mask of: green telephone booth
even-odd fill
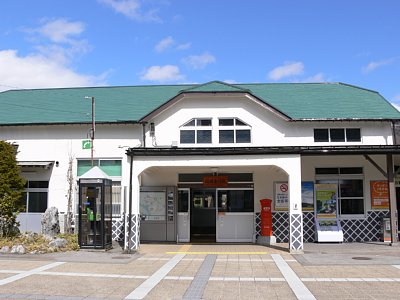
[[[108,249],[112,247],[112,182],[102,170],[96,166],[95,166],[79,178],[79,223],[78,237],[80,248]]]

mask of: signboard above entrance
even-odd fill
[[[203,179],[203,186],[206,187],[227,187],[228,185],[228,176],[204,176]]]

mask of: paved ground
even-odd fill
[[[292,255],[288,253],[286,244],[279,244],[273,248],[256,245],[175,245],[144,244],[138,253],[124,255],[119,248],[106,252],[84,251],[43,255],[0,255],[0,299],[175,299],[362,299],[400,299],[400,247],[379,243],[352,243],[350,244],[306,244],[304,254],[300,255]]]

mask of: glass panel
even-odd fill
[[[330,129],[330,136],[331,142],[344,142],[345,140],[345,136],[344,129]]]
[[[82,187],[81,189],[82,193],[81,197],[81,222],[80,226],[81,238],[81,244],[84,246],[92,246],[96,245],[101,246],[102,244],[101,227],[101,187]]]
[[[339,174],[339,169],[337,168],[316,168],[315,170],[315,174],[321,175],[328,174]]]
[[[250,130],[236,130],[236,143],[250,143]]]
[[[195,142],[195,131],[193,130],[181,130],[180,133],[180,143],[183,144],[194,144]]]
[[[141,217],[145,220],[166,220],[166,197],[165,192],[146,192],[142,191],[140,194],[140,211]]]
[[[78,160],[77,165],[77,176],[81,176],[89,170],[91,169],[92,165],[91,160]],[[94,160],[94,166],[98,166],[98,160]]]
[[[234,119],[219,119],[219,126],[233,126],[234,124]]]
[[[197,126],[211,126],[211,119],[197,119]]]
[[[122,187],[117,185],[114,186],[114,182],[113,181],[112,192],[112,214],[115,215],[120,215],[121,211],[121,201]]]
[[[234,190],[222,191],[221,189],[218,193],[218,211],[235,212],[254,212],[254,192],[251,190]]]
[[[364,203],[363,199],[341,199],[340,204],[341,202],[341,214],[364,214]]]
[[[100,167],[107,175],[112,176],[120,176],[122,175],[122,171],[121,160],[101,160],[100,163]]]
[[[112,192],[112,188],[109,184],[104,187],[104,217],[103,215],[104,221],[104,243],[108,245],[112,243]]]
[[[28,212],[37,213],[43,213],[46,211],[47,207],[47,192],[29,192],[28,195]]]
[[[219,130],[219,143],[234,143],[234,130]]]
[[[211,130],[197,130],[197,143],[211,143],[212,140],[211,135]]]
[[[195,119],[190,120],[192,121],[187,122],[184,126],[186,127],[191,126],[195,126]]]
[[[314,129],[314,141],[317,142],[329,142],[329,138],[328,129]]]
[[[347,168],[339,168],[340,170],[340,174],[363,174],[363,168],[359,167],[349,167]]]
[[[359,142],[361,141],[361,137],[360,130],[359,128],[348,128],[350,129],[346,129],[346,137],[348,142]]]
[[[48,183],[50,182],[46,181],[29,181],[28,186],[30,188],[48,188]]]
[[[185,190],[179,190],[178,193],[178,212],[188,212],[189,206],[189,191]]]
[[[247,124],[238,119],[237,118],[235,124],[236,122],[236,126],[249,126]]]
[[[25,192],[23,192],[21,197],[18,202],[18,206],[22,207],[21,208],[21,212],[27,212],[27,193]]]
[[[340,197],[363,197],[363,180],[341,180],[339,181],[340,185]]]

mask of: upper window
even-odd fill
[[[314,142],[360,142],[361,140],[361,135],[360,128],[345,128],[347,129],[341,128],[323,128],[319,129],[314,129]]]
[[[181,127],[180,134],[180,144],[199,144],[212,143],[212,118],[195,118],[186,123]]]
[[[237,118],[219,118],[219,143],[251,143],[251,130],[250,126],[245,123]]]

